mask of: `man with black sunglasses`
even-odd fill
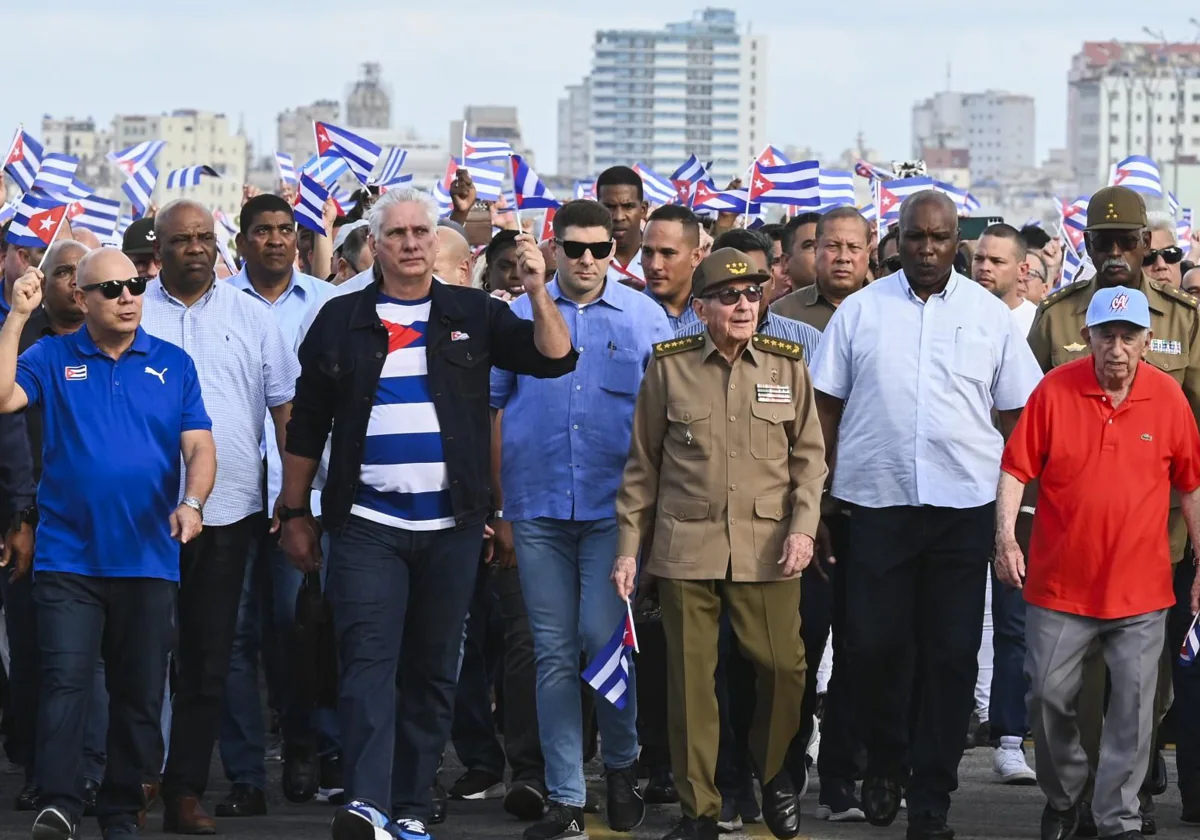
[[[102,834],[110,840],[137,836],[137,813],[144,807],[143,776],[155,760],[167,659],[174,637],[174,615],[182,546],[202,533],[202,511],[216,475],[215,448],[195,366],[185,350],[148,335],[140,326],[145,284],[126,255],[108,248],[91,252],[79,262],[75,297],[86,318],[83,328],[69,335],[46,337],[16,359],[20,332],[40,301],[42,274],[32,268],[15,285],[12,312],[0,335],[0,412],[16,412],[29,405],[42,405],[46,454],[38,496],[37,581],[33,595],[36,607],[41,673],[35,777],[42,809],[34,823],[33,837],[66,840],[74,836],[83,810],[78,777],[88,703],[97,662],[104,657],[108,692],[108,757],[96,808]]]
[[[1177,245],[1176,223],[1174,217],[1164,212],[1150,212],[1148,216],[1150,231],[1150,248],[1143,260],[1144,271],[1150,278],[1177,288],[1181,287],[1182,275],[1181,265],[1185,252]]]
[[[740,250],[725,248],[714,251],[692,274],[692,307],[707,329],[703,334],[658,343],[642,384],[633,420],[632,441],[617,502],[618,539],[612,577],[622,599],[632,596],[640,552],[646,573],[656,577],[667,649],[668,707],[679,711],[668,718],[671,760],[683,815],[666,840],[715,840],[723,800],[715,782],[720,722],[713,677],[718,658],[719,615],[726,608],[740,648],[756,669],[759,704],[748,740],[762,783],[764,821],[775,837],[794,838],[800,829],[798,796],[783,761],[801,720],[798,699],[804,691],[805,663],[800,631],[800,574],[812,558],[825,473],[824,450],[812,388],[800,345],[757,333],[764,281],[771,277]]]
[[[1145,205],[1140,195],[1123,186],[1101,188],[1089,201],[1085,242],[1097,272],[1093,278],[1076,282],[1047,297],[1039,308],[1028,338],[1036,359],[1045,372],[1087,355],[1088,349],[1081,336],[1089,303],[1099,288],[1122,286],[1143,291],[1149,302],[1152,336],[1145,359],[1180,383],[1196,417],[1200,420],[1200,316],[1195,298],[1171,284],[1149,277],[1146,260],[1153,241]],[[1175,583],[1178,601],[1168,618],[1167,651],[1178,651],[1191,620],[1188,596],[1192,577],[1190,564],[1178,562],[1184,556],[1186,532],[1177,494],[1173,496],[1168,523],[1172,560],[1176,565]],[[1079,696],[1080,731],[1093,777],[1098,757],[1105,697],[1105,666],[1099,655],[1090,657],[1084,671],[1084,687]],[[1184,813],[1200,813],[1200,726],[1193,715],[1184,714],[1177,735],[1177,763]],[[1144,830],[1154,828],[1152,791],[1159,793],[1166,789],[1161,755],[1154,751],[1141,797]],[[1185,709],[1200,708],[1200,670],[1175,668],[1175,702]],[[1163,656],[1155,712],[1156,725],[1170,706],[1171,656]],[[1079,837],[1094,837],[1098,833],[1090,805],[1091,782],[1081,795]]]

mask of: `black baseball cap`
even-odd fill
[[[131,223],[124,233],[121,250],[128,255],[153,255],[156,242],[153,217],[144,217]]]

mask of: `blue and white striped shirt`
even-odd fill
[[[415,301],[402,301],[378,293],[376,310],[388,333],[388,353],[378,384],[364,442],[359,486],[350,514],[386,525],[412,531],[428,531],[452,528],[455,524],[439,421],[431,397],[427,376],[426,330],[431,304],[429,297]]]
[[[809,364],[815,355],[821,339],[821,331],[808,324],[776,314],[768,310],[767,318],[759,325],[757,332],[768,337],[792,342],[803,346],[805,362]],[[681,328],[676,333],[676,338],[702,334],[707,328],[698,318],[695,322]]]

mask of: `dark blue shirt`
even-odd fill
[[[180,449],[182,432],[211,429],[193,361],[182,348],[152,337],[139,328],[131,348],[116,362],[97,348],[86,327],[71,335],[44,338],[20,356],[15,379],[32,405],[42,405],[44,450],[42,479],[38,489],[39,522],[36,541],[35,571],[65,572],[97,577],[146,577],[179,581],[179,544],[170,537],[169,516],[178,504],[181,468]]]

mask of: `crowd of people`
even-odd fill
[[[68,840],[91,814],[107,840],[137,837],[158,802],[166,833],[215,835],[225,820],[267,815],[267,760],[280,757],[285,799],[331,803],[333,840],[427,840],[454,800],[501,799],[530,840],[581,840],[596,813],[617,833],[640,827],[648,804],[678,804],[679,818],[664,840],[710,840],[761,819],[776,838],[796,838],[811,778],[818,819],[887,826],[906,808],[909,840],[952,840],[951,805],[965,748],[991,748],[998,783],[1039,786],[1046,797],[1040,837],[1143,837],[1158,829],[1154,798],[1169,786],[1162,750],[1170,728],[1185,824],[1200,825],[1200,673],[1177,656],[1200,608],[1200,432],[1200,273],[1135,191],[1107,186],[1090,199],[1085,237],[1092,275],[1061,286],[1063,246],[1052,232],[996,222],[967,242],[953,201],[932,190],[911,195],[884,235],[850,205],[750,229],[726,212],[706,219],[677,204],[650,209],[635,170],[614,166],[596,179],[596,198],[565,203],[544,242],[492,210],[493,235],[478,242],[476,189],[465,169],[453,180],[449,218],[418,189],[363,190],[352,217],[326,203],[324,236],[296,226],[291,197],[247,189],[235,241],[239,272],[224,269],[211,209],[183,198],[130,225],[118,250],[68,228],[45,250],[0,241],[0,514],[6,518],[0,587],[9,647],[3,713],[6,757],[25,777],[15,807],[31,812],[33,840]],[[221,801],[205,804],[214,747],[231,788]],[[598,755],[604,767],[604,802],[587,789],[583,768]],[[451,745],[464,770],[447,788],[438,775]]]

